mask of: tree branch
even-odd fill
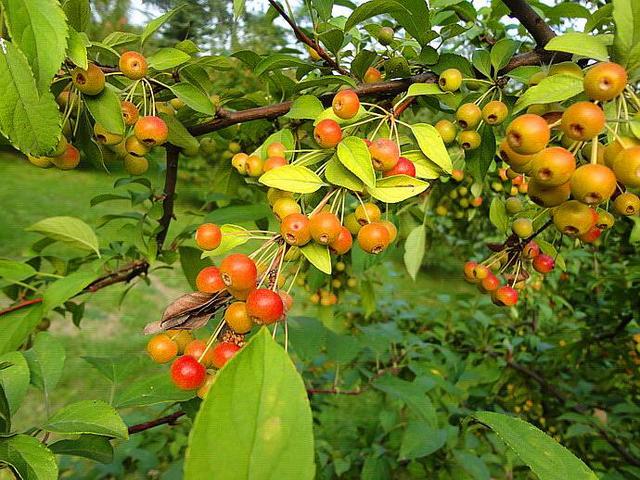
[[[592,408],[579,403],[568,405],[569,401],[568,397],[556,387],[546,380],[541,374],[530,369],[514,361],[510,358],[505,358],[506,364],[511,368],[538,383],[543,390],[555,398],[562,404],[581,414],[588,414]],[[629,464],[640,467],[640,459],[635,457],[620,443],[614,438],[602,427],[596,424],[591,425],[597,430],[599,434],[612,448],[616,450],[625,461]],[[496,352],[488,352],[492,357],[496,358],[500,357]]]
[[[147,272],[149,265],[146,260],[140,260],[127,265],[113,272],[98,278],[75,296],[85,293],[92,293],[111,285],[124,282],[129,282],[134,278]],[[0,311],[0,316],[43,302],[42,296],[34,299],[25,300],[19,303],[1,310]]]
[[[531,35],[534,39],[539,47],[543,47],[556,35],[544,19],[539,16],[526,0],[502,0],[505,5],[509,8],[512,17],[515,17],[521,24]]]
[[[158,248],[161,251],[167,235],[171,221],[174,217],[174,203],[178,169],[179,149],[172,145],[168,145],[166,149],[166,168],[163,205],[163,215],[159,221],[161,228],[156,237]]]
[[[183,411],[178,411],[174,413],[163,417],[162,417],[146,422],[134,425],[128,427],[128,432],[130,435],[144,431],[164,424],[175,425],[176,421],[187,413]]]
[[[343,75],[349,76],[349,71],[340,66],[321,46],[302,31],[294,21],[275,0],[269,0],[270,4],[291,27],[297,39],[311,48],[316,51],[319,56],[334,70]]]
[[[617,326],[613,330],[606,332],[600,333],[593,338],[597,341],[608,340],[614,338],[624,331],[629,323],[633,320],[633,316],[630,314],[623,316]]]

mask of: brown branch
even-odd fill
[[[84,293],[92,293],[111,285],[124,282],[128,283],[136,277],[146,273],[149,266],[148,262],[144,260],[140,260],[127,265],[113,272],[100,277],[86,287],[81,292],[74,296],[78,296]],[[23,301],[17,304],[6,308],[0,311],[0,316],[28,307],[35,304],[42,303],[43,297],[36,298]]]
[[[508,7],[511,13],[510,16],[515,17],[521,24],[531,35],[534,39],[539,47],[543,47],[556,35],[544,19],[539,16],[526,0],[502,0],[504,4]]]
[[[287,100],[286,102],[260,107],[237,111],[222,110],[218,112],[217,117],[205,123],[191,127],[189,130],[192,135],[198,136],[225,128],[236,124],[259,119],[271,119],[279,117],[288,113],[293,102]],[[437,81],[437,76],[432,73],[424,73],[403,79],[369,84],[361,84],[353,90],[361,96],[371,95],[378,96],[391,96],[404,91],[412,84],[417,83],[432,83]],[[334,94],[329,94],[321,96],[321,99],[325,105],[330,104]]]
[[[601,333],[595,336],[594,340],[598,341],[607,340],[614,338],[624,331],[629,323],[633,320],[633,316],[630,314],[628,314],[623,316],[617,326],[613,330],[606,332]]]
[[[166,424],[171,425],[175,425],[177,420],[183,416],[187,413],[183,411],[179,411],[172,414],[162,417],[146,422],[134,425],[128,427],[128,432],[130,435],[144,431],[158,426]]]
[[[566,406],[569,402],[568,397],[556,387],[546,380],[541,374],[530,369],[514,361],[510,358],[505,358],[506,364],[511,368],[538,383],[543,390],[555,398],[562,404]],[[602,427],[593,423],[594,428],[598,431],[599,435],[614,449],[618,452],[623,459],[629,464],[640,467],[640,459],[635,457],[619,442],[614,438]],[[576,412],[582,414],[588,414],[591,408],[579,403],[572,403],[569,407]],[[498,354],[494,352],[489,352],[491,357],[498,358]]]
[[[291,27],[297,39],[311,48],[334,70],[343,75],[349,76],[349,71],[340,66],[321,46],[302,31],[294,21],[275,0],[269,0],[270,4]]]
[[[161,250],[167,235],[171,221],[174,217],[174,203],[178,169],[179,149],[172,145],[168,145],[166,149],[166,168],[163,205],[163,215],[159,221],[161,229],[156,236],[157,245],[159,250]]]

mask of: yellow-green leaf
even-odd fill
[[[367,190],[371,196],[385,203],[397,203],[419,194],[428,189],[429,183],[419,179],[405,175],[397,175],[384,178],[378,180],[375,187],[367,187]]]
[[[441,136],[435,127],[429,124],[422,123],[418,123],[411,126],[412,132],[417,141],[419,147],[429,160],[436,164],[446,173],[451,173],[452,169],[452,162]]]
[[[225,224],[220,227],[222,234],[220,245],[215,249],[202,252],[201,258],[220,256],[233,249],[245,243],[249,240],[249,232],[243,227],[229,224]]]
[[[375,174],[372,163],[370,153],[364,141],[360,138],[354,136],[350,136],[343,139],[337,147],[337,154],[338,158],[344,167],[351,172],[367,186],[372,188],[375,184]]]
[[[328,247],[312,242],[299,249],[305,258],[319,270],[327,274],[331,274],[332,270],[330,255]]]
[[[326,179],[332,184],[346,188],[353,191],[362,191],[364,187],[364,183],[342,165],[336,157],[332,157],[327,163],[325,174]]]
[[[305,167],[294,165],[286,165],[281,167],[270,170],[264,173],[259,179],[260,183],[270,187],[277,188],[281,190],[297,193],[312,193],[316,191],[320,188],[325,185],[322,180],[316,173]]]

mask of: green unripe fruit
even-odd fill
[[[386,46],[391,44],[394,38],[394,31],[392,28],[388,27],[383,27],[378,31],[377,38],[380,43],[381,44]]]
[[[452,92],[459,90],[462,84],[462,74],[459,70],[454,68],[450,68],[441,73],[439,77],[438,83],[440,87],[443,91]]]
[[[520,238],[527,238],[533,234],[533,224],[530,218],[518,218],[513,221],[511,228],[513,232]]]
[[[506,211],[511,215],[513,215],[519,213],[523,208],[522,201],[518,198],[513,196],[506,199],[505,204]]]

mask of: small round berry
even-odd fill
[[[550,272],[554,269],[555,265],[555,260],[551,256],[544,254],[539,254],[533,258],[532,265],[537,272],[545,274]]]
[[[378,222],[373,223],[369,223],[363,226],[358,233],[357,239],[360,246],[365,252],[373,254],[378,254],[386,249],[390,242],[389,230],[382,224]]]
[[[462,74],[458,69],[453,68],[449,68],[441,73],[438,80],[438,84],[443,91],[450,92],[458,91],[462,84],[463,79]]]
[[[534,114],[525,114],[518,117],[511,122],[507,128],[506,133],[506,140],[513,151],[520,154],[528,155],[536,153],[545,148],[550,139],[550,128],[544,118]]]
[[[247,312],[252,321],[259,325],[268,325],[280,320],[283,316],[284,312],[284,305],[281,296],[272,290],[264,288],[259,288],[251,292],[247,298],[246,303]]]
[[[482,117],[485,122],[489,125],[495,126],[500,124],[506,120],[508,113],[508,107],[502,101],[494,100],[487,103],[482,109]]]
[[[228,255],[220,264],[220,271],[222,279],[225,285],[237,291],[242,291],[255,288],[257,280],[257,268],[255,263],[251,258],[244,254],[238,253]]]
[[[621,65],[610,62],[600,63],[590,68],[586,73],[583,81],[585,93],[593,100],[600,101],[608,101],[618,96],[623,91],[627,84],[628,80],[628,76],[626,71]]]
[[[358,95],[352,90],[342,90],[335,95],[332,102],[332,109],[336,116],[343,119],[350,119],[356,116],[360,108],[360,101]]]
[[[122,54],[119,60],[119,70],[128,78],[134,80],[138,80],[142,78],[147,74],[148,68],[147,62],[144,56],[137,52],[129,51]]]
[[[335,241],[340,233],[342,226],[338,217],[333,213],[325,211],[321,211],[311,216],[309,220],[309,225],[311,236],[314,241],[322,245],[328,245]]]
[[[234,302],[226,309],[224,316],[225,321],[230,328],[235,332],[241,334],[247,333],[253,328],[253,324],[247,312],[246,302]]]
[[[211,348],[207,350],[207,344],[204,340],[198,339],[194,339],[186,346],[184,351],[184,355],[189,355],[193,357],[201,363],[206,367],[211,366],[212,364],[213,353]]]
[[[372,203],[369,202],[365,203],[361,203],[355,210],[355,217],[358,223],[363,226],[369,223],[378,222],[381,217],[381,212],[378,206]]]
[[[340,231],[337,237],[333,242],[329,244],[329,248],[331,252],[337,255],[342,255],[346,253],[351,249],[353,241],[352,235],[348,228],[344,226],[340,228]],[[338,268],[337,263],[336,268],[337,270]]]
[[[177,358],[172,364],[170,370],[172,381],[179,389],[186,390],[195,390],[201,387],[206,378],[206,368],[194,358],[188,355]]]
[[[640,201],[639,197],[635,194],[630,192],[626,192],[621,194],[616,197],[613,204],[615,211],[621,215],[628,216],[637,215],[640,211]]]
[[[205,223],[198,227],[195,234],[195,239],[197,246],[203,250],[213,250],[219,247],[222,239],[222,233],[219,226],[211,223]]]
[[[233,343],[227,342],[221,342],[216,345],[213,349],[213,366],[219,369],[223,367],[241,348],[237,345]]]
[[[467,130],[471,130],[476,128],[479,124],[482,117],[482,113],[480,108],[476,104],[472,103],[465,103],[460,106],[457,110],[455,115],[458,123],[462,129]]]
[[[324,119],[317,124],[314,130],[314,138],[321,148],[333,148],[337,146],[342,139],[342,131],[340,125],[332,119]]]
[[[374,140],[368,148],[371,155],[373,165],[375,170],[383,172],[394,168],[398,162],[400,157],[400,151],[396,142],[389,139],[380,138],[375,140]]]
[[[225,287],[220,270],[214,266],[209,266],[202,269],[198,274],[196,278],[196,287],[200,292],[209,293],[216,293],[224,289]]]
[[[565,135],[573,140],[582,141],[587,141],[600,134],[605,128],[606,119],[603,110],[593,103],[584,101],[575,103],[566,109],[562,115],[560,128]]]
[[[134,127],[134,134],[143,143],[150,147],[163,145],[168,140],[168,128],[165,122],[160,118],[156,116],[146,116],[139,118]]]
[[[283,219],[280,228],[280,232],[283,238],[289,245],[298,246],[306,245],[311,239],[310,219],[306,215],[299,213],[295,213],[289,215]]]
[[[146,348],[148,353],[154,362],[162,364],[170,361],[174,359],[178,353],[178,346],[176,342],[171,339],[168,335],[163,333],[164,334],[159,334],[150,339]]]

